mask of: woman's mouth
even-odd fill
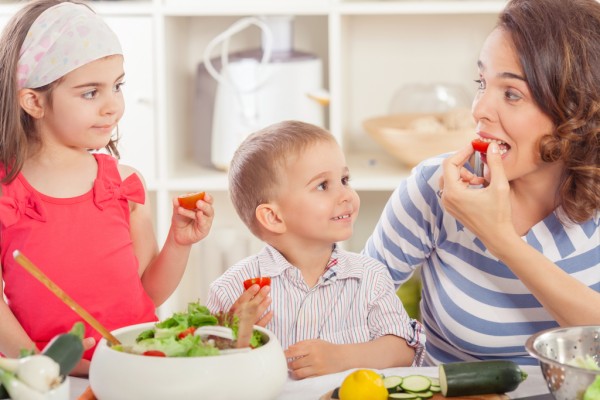
[[[504,155],[505,154],[510,150],[511,146],[506,143],[506,142],[496,139],[481,137],[480,136],[479,140],[486,143],[496,143],[498,146],[500,155]]]

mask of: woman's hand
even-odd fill
[[[485,188],[475,189],[468,186],[478,182],[475,176],[462,166],[473,153],[471,145],[443,161],[443,176],[441,184],[442,190],[441,202],[446,210],[479,238],[493,254],[494,252],[495,239],[500,235],[512,235],[516,234],[512,221],[510,197],[510,186],[506,176],[497,144],[491,142],[486,156],[490,177],[489,183]]]
[[[194,210],[190,210],[180,206],[176,197],[173,200],[174,211],[172,221],[172,229],[174,234],[174,238],[177,243],[181,245],[189,245],[197,242],[205,238],[209,232],[214,218],[213,199],[207,192],[202,200],[197,201],[198,208]]]

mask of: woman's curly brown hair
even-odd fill
[[[566,168],[559,187],[559,203],[569,220],[579,223],[591,219],[600,208],[600,4],[594,0],[568,0],[569,6],[565,7],[565,0],[511,0],[499,17],[499,27],[510,34],[532,94],[540,109],[551,118],[556,127],[553,133],[542,138],[540,145],[541,160],[545,162],[562,161]]]

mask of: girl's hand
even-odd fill
[[[251,309],[254,315],[253,320],[255,324],[264,327],[270,322],[273,316],[273,312],[272,310],[265,314],[265,312],[271,304],[271,297],[269,296],[270,290],[270,286],[266,286],[262,288],[257,284],[253,284],[248,290],[244,291],[232,306],[231,311],[235,314],[239,314],[244,308],[247,312]]]
[[[463,166],[473,151],[471,145],[445,160],[443,164],[443,176],[441,184],[442,190],[441,202],[446,210],[472,232],[493,252],[493,247],[499,235],[510,235],[516,233],[513,226],[510,199],[510,186],[506,176],[497,144],[491,143],[487,152],[487,164],[489,169],[490,179],[488,186],[480,189],[468,188],[472,181],[472,174],[466,170]]]
[[[329,374],[343,370],[343,359],[344,355],[341,346],[319,339],[313,339],[298,342],[290,347],[285,351],[285,355],[288,360],[288,368],[293,378],[298,379]]]
[[[70,375],[74,376],[87,377],[89,373],[90,361],[82,358],[79,362],[71,372]],[[96,345],[96,340],[92,337],[88,337],[83,339],[82,343],[83,343],[84,352],[88,351]]]
[[[213,202],[213,198],[208,193],[204,195],[204,199],[197,202],[197,209],[193,210],[189,210],[179,205],[177,198],[173,198],[173,205],[174,209],[171,227],[173,231],[175,240],[179,245],[189,245],[197,242],[205,238],[208,234],[212,225],[214,214],[214,210],[212,206]]]

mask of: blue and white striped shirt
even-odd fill
[[[273,318],[266,328],[275,333],[284,349],[300,341],[311,339],[320,339],[337,344],[363,343],[385,335],[395,335],[403,338],[417,351],[413,365],[421,365],[425,339],[421,324],[408,316],[395,292],[393,283],[385,267],[377,261],[364,255],[344,251],[335,246],[331,259],[337,259],[325,272],[314,287],[309,288],[299,270],[291,264],[274,247],[266,246],[259,254],[246,258],[230,268],[219,278],[211,284],[207,306],[213,312],[228,311],[243,292],[243,280],[259,276],[271,276],[271,290]]]
[[[459,222],[443,210],[436,194],[442,172],[441,164],[444,155],[425,161],[415,168],[410,176],[392,194],[372,235],[367,242],[364,252],[386,264],[396,286],[406,281],[417,267],[421,267],[421,275],[423,283],[421,313],[427,336],[425,364],[430,365],[449,362],[499,358],[512,360],[521,364],[537,364],[524,350],[524,343],[529,336],[539,331],[557,326],[556,322],[509,268],[488,252],[482,242]],[[522,239],[541,252],[567,273],[595,290],[600,292],[600,211],[590,220],[581,224],[562,225],[555,212],[534,226]]]

